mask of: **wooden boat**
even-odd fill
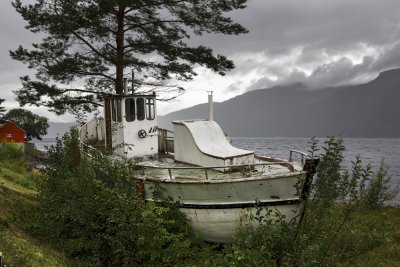
[[[212,92],[209,96],[209,120],[173,121],[174,132],[157,128],[156,105],[156,95],[111,95],[105,98],[105,110],[104,119],[93,120],[81,128],[80,135],[82,142],[94,139],[105,143],[106,147],[114,149],[116,155],[138,161],[135,176],[137,193],[147,201],[158,201],[153,192],[154,188],[162,188],[162,194],[180,202],[180,209],[187,217],[193,229],[207,241],[227,243],[234,242],[237,231],[242,225],[257,227],[258,222],[251,217],[263,208],[278,210],[289,221],[299,215],[301,208],[301,201],[306,195],[306,187],[298,188],[299,181],[308,181],[312,175],[304,170],[307,161],[305,153],[291,150],[289,160],[285,160],[255,155],[254,152],[233,147],[227,140],[221,128],[213,119],[212,113]],[[296,163],[291,160],[294,154],[300,155],[301,161]]]

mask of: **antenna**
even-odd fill
[[[132,94],[134,94],[134,71],[132,68],[131,72],[132,80]]]
[[[213,121],[213,91],[207,91],[208,95],[208,119],[209,121]]]
[[[127,85],[127,78],[124,78],[124,95],[127,95],[128,94]]]

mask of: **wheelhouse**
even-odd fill
[[[114,150],[117,154],[131,158],[134,157],[155,156],[158,152],[158,140],[157,138],[158,132],[156,112],[156,94],[142,95],[134,95],[109,95],[104,98],[104,105],[106,133],[106,147]]]

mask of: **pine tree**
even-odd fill
[[[20,0],[16,0],[11,3],[28,23],[27,30],[45,35],[41,43],[33,45],[33,49],[29,50],[21,46],[16,50],[10,52],[11,57],[26,64],[36,70],[36,79],[32,79],[28,76],[21,77],[23,88],[17,91],[17,98],[21,105],[30,104],[47,106],[58,114],[78,110],[91,111],[101,105],[102,95],[112,93],[123,94],[124,78],[128,78],[131,85],[145,92],[156,91],[161,89],[168,92],[181,93],[185,89],[169,83],[171,81],[189,81],[196,75],[193,67],[200,66],[208,68],[222,75],[234,68],[233,62],[222,55],[215,55],[212,49],[201,45],[193,46],[188,44],[191,37],[200,36],[205,33],[236,35],[248,32],[245,28],[224,14],[244,7],[247,0],[144,0],[38,0],[33,4],[23,5]]]
[[[0,98],[0,119],[1,117],[4,113],[6,111],[5,107],[3,107],[1,106],[2,104],[5,100],[6,99],[2,99]]]

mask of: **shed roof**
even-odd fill
[[[2,128],[5,124],[10,123],[14,124],[15,126],[19,128],[19,129],[25,133],[26,131],[17,124],[15,122],[8,120],[4,120],[0,119],[0,128]]]

